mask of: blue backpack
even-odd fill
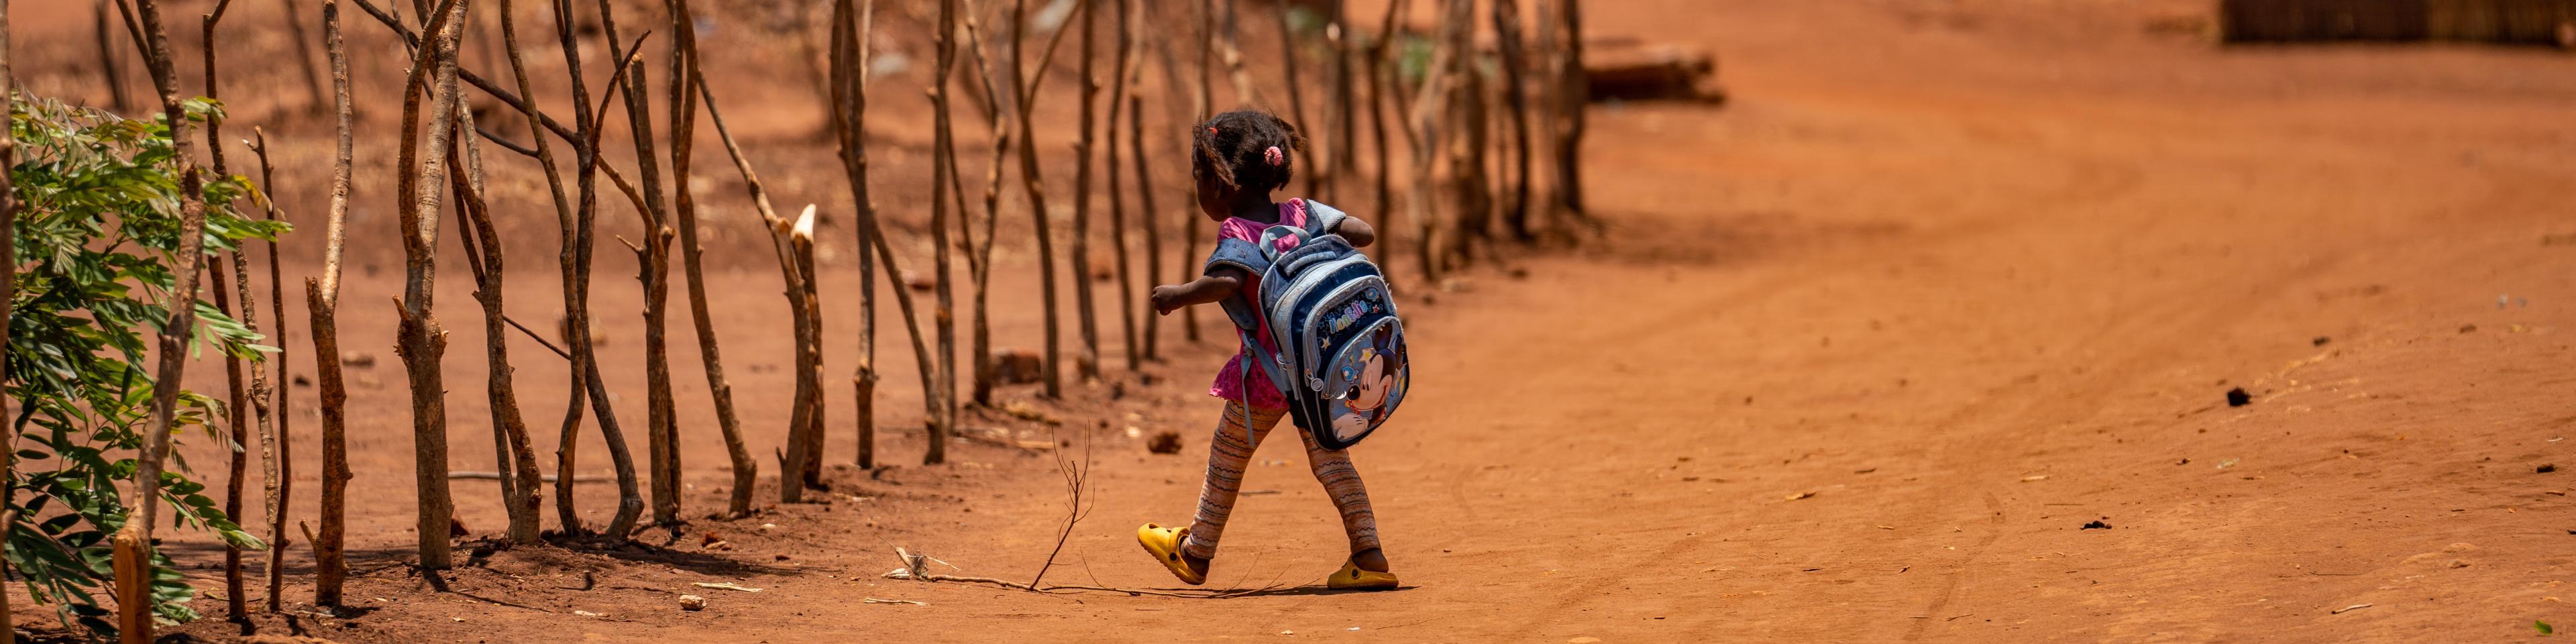
[[[1248,300],[1241,292],[1220,302],[1242,335],[1246,363],[1260,367],[1287,400],[1291,419],[1327,450],[1342,450],[1361,441],[1390,417],[1406,394],[1409,371],[1402,322],[1381,269],[1332,230],[1347,215],[1328,206],[1301,200],[1307,227],[1276,225],[1264,231],[1259,244],[1223,238],[1205,266],[1208,271],[1227,266],[1260,276],[1258,293]],[[1271,356],[1256,339],[1265,323],[1279,352]],[[1299,240],[1289,251],[1278,251],[1278,240],[1289,237]]]

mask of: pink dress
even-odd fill
[[[1287,403],[1262,369],[1254,368],[1246,375],[1244,361],[1251,352],[1247,346],[1222,367],[1209,390],[1210,395],[1231,401],[1245,402],[1251,407],[1262,409],[1284,409]],[[1220,239],[1234,239],[1258,244],[1263,232],[1272,225],[1236,217],[1219,224],[1218,232]],[[1307,215],[1303,199],[1291,199],[1276,205],[1281,209],[1277,224],[1303,229]],[[1253,333],[1265,352],[1275,353],[1277,348],[1265,321]],[[1257,305],[1260,276],[1252,275],[1242,285],[1242,294]],[[1294,247],[1295,238],[1284,238],[1278,241],[1283,252]],[[1245,388],[1248,382],[1250,386],[1250,399],[1246,401]]]

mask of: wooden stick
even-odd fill
[[[956,416],[954,282],[948,221],[951,213],[951,192],[955,185],[956,174],[954,125],[951,113],[950,87],[957,61],[958,0],[942,0],[939,32],[936,36],[936,80],[928,91],[934,110],[933,193],[930,229],[932,239],[934,290],[933,325],[937,336],[935,381],[936,391],[926,391],[925,396],[935,396],[941,403],[932,412],[938,419],[935,426],[954,429]],[[958,218],[966,216],[959,207]]]
[[[1139,200],[1139,221],[1145,236],[1145,273],[1148,279],[1162,273],[1161,243],[1153,183],[1150,164],[1147,160],[1144,130],[1143,102],[1141,96],[1130,95],[1130,143],[1135,171],[1136,188]],[[1156,357],[1155,351],[1159,316],[1149,315],[1143,317],[1141,357],[1151,359]]]
[[[1078,139],[1075,148],[1074,212],[1069,249],[1079,346],[1075,362],[1077,377],[1087,382],[1100,378],[1097,317],[1093,291],[1089,249],[1094,154],[1097,149],[1096,136],[1098,123],[1095,110],[1101,85],[1095,73],[1096,10],[1094,2],[1082,2],[1078,10],[1082,16],[1078,27],[1081,33],[1079,80],[1080,99]]]
[[[325,108],[325,90],[322,84],[320,72],[315,64],[310,39],[299,17],[302,12],[299,0],[284,0],[283,20],[287,23],[295,48],[297,62],[303,75],[309,94],[308,109],[317,112]]]
[[[282,515],[278,504],[280,479],[278,469],[276,438],[271,421],[269,399],[270,393],[265,360],[253,360],[249,362],[250,374],[248,393],[251,413],[257,427],[260,445],[267,516],[275,523]],[[232,285],[236,290],[239,310],[237,321],[254,334],[260,330],[255,316],[258,308],[243,252],[236,250],[231,253]],[[280,531],[270,536],[272,548],[276,547],[276,539],[282,536],[282,524],[278,524]],[[281,564],[273,550],[269,557],[273,569]],[[248,446],[243,445],[236,448],[235,454],[241,454]],[[269,587],[275,591],[277,586],[272,580]],[[238,416],[243,410],[235,409],[233,413]],[[236,615],[247,620],[247,613]],[[241,438],[237,431],[236,442]]]
[[[1199,22],[1197,68],[1197,97],[1195,114],[1191,117],[1193,123],[1205,122],[1213,117],[1213,87],[1211,79],[1211,58],[1216,38],[1212,3],[1202,0],[1193,3],[1197,8]],[[1196,245],[1200,238],[1200,222],[1204,218],[1194,211],[1183,217],[1184,225],[1183,236],[1180,242],[1179,283],[1186,283],[1197,278],[1199,270],[1194,261]],[[1196,307],[1183,307],[1181,312],[1184,338],[1194,345],[1202,340]]]
[[[1090,510],[1084,499],[1088,489],[1088,477],[1092,468],[1092,433],[1084,430],[1084,451],[1079,461],[1062,451],[1051,452],[1051,456],[1066,487],[1066,515],[1061,525],[1057,541],[1028,586],[1032,590],[1039,588],[1045,575],[1056,565],[1056,561],[1072,533]],[[1058,438],[1049,442],[1058,442],[1063,439]]]
[[[1024,191],[1030,205],[1038,252],[1038,269],[1042,288],[1043,354],[1041,377],[1046,398],[1062,397],[1056,274],[1051,225],[1040,166],[1038,162],[1030,110],[1041,79],[1027,74],[1022,51],[1026,21],[1026,0],[1014,0],[1012,15],[1015,27],[1010,44],[1021,108],[1018,113],[1021,169]]]
[[[129,39],[134,45],[139,53],[144,56],[148,74],[154,55],[149,46],[149,39],[133,5],[133,0],[117,0],[117,6]]]
[[[1406,208],[1417,230],[1417,260],[1426,283],[1438,284],[1440,269],[1437,260],[1439,245],[1430,205],[1433,182],[1429,180],[1438,157],[1441,117],[1451,83],[1458,67],[1457,58],[1464,55],[1465,27],[1472,18],[1472,0],[1447,0],[1441,36],[1435,43],[1431,61],[1420,90],[1416,92],[1409,110],[1407,130],[1413,133],[1412,172]]]
[[[991,344],[989,289],[992,250],[996,239],[1004,167],[1012,146],[1011,129],[1007,124],[1008,113],[1003,107],[1006,100],[1017,106],[1016,99],[1006,99],[1000,93],[980,35],[980,9],[970,5],[965,14],[965,28],[983,96],[982,105],[993,147],[987,164],[982,241],[977,243],[970,217],[961,217],[961,230],[969,250],[968,255],[976,314],[972,330],[972,350],[975,373],[972,384],[972,398],[977,405],[992,405],[991,393],[997,379]]]
[[[635,149],[645,228],[638,258],[638,279],[644,291],[645,346],[648,414],[647,418],[648,466],[652,473],[651,502],[655,525],[672,525],[678,522],[679,494],[676,413],[672,399],[666,335],[669,247],[671,215],[663,196],[645,68],[634,58],[640,45],[612,51],[612,56],[624,60],[620,68],[624,76],[621,92]],[[613,45],[621,39],[610,0],[599,0],[597,4],[603,36]],[[611,536],[620,538],[625,533],[612,525]]]
[[[242,516],[246,483],[247,447],[251,439],[249,416],[251,392],[246,389],[242,357],[225,352],[228,421],[227,482],[224,504],[226,514],[237,518]],[[225,586],[229,620],[246,623],[248,619],[247,594],[244,590],[243,548],[226,543],[224,556]],[[245,319],[246,313],[233,305],[234,282],[247,280],[240,252],[229,253],[231,265],[229,272],[222,268],[220,259],[208,268],[215,273],[213,295],[217,309],[230,318]],[[220,84],[216,60],[215,29],[229,2],[220,2],[214,10],[202,17],[203,59],[206,97],[220,100]],[[219,177],[230,176],[223,152],[220,115],[210,113],[205,121],[207,141],[214,174]],[[242,307],[251,307],[248,284],[239,284]]]
[[[431,571],[448,569],[452,559],[449,532],[453,512],[445,475],[447,444],[442,361],[446,338],[435,317],[433,303],[441,183],[448,173],[444,157],[451,139],[457,106],[455,60],[468,7],[465,0],[445,0],[445,6],[433,13],[425,32],[433,35],[429,46],[420,48],[404,92],[403,138],[398,158],[398,196],[406,259],[406,288],[399,301],[401,313],[398,353],[405,363],[411,394],[418,507],[416,528],[420,569]],[[426,156],[420,151],[420,100],[425,89],[431,102]]]
[[[918,317],[909,287],[898,278],[903,274],[875,211],[875,204],[861,191],[857,193],[861,224],[866,230],[866,237],[875,248],[897,302],[921,374],[927,441],[923,464],[943,464],[951,427],[947,424],[946,411],[949,407],[941,395],[952,388],[938,385],[934,380],[939,372]],[[847,120],[849,134],[844,139],[843,157],[857,160],[851,180],[856,191],[865,184],[865,151],[862,137],[865,121],[866,76],[863,67],[851,71],[857,79],[850,104],[852,109]],[[943,41],[949,39],[956,30],[955,0],[942,0],[940,27]],[[849,58],[864,62],[865,40],[860,40],[862,55]]]
[[[1118,283],[1122,346],[1127,370],[1134,373],[1141,365],[1136,322],[1137,303],[1129,253],[1127,213],[1120,178],[1119,147],[1117,133],[1120,115],[1133,84],[1130,66],[1133,45],[1131,0],[1116,0],[1112,18],[1116,35],[1111,95],[1108,102],[1109,108],[1104,127],[1107,133],[1105,140],[1106,189],[1109,197],[1110,224],[1108,230],[1113,246],[1116,279]]]
[[[820,398],[820,377],[811,357],[815,351],[805,295],[811,290],[805,283],[800,257],[792,240],[786,236],[790,223],[763,209],[763,219],[769,224],[791,312],[797,376],[785,448],[781,457],[780,498],[782,503],[801,502],[804,488],[817,482],[806,473],[819,470],[820,442],[813,437],[821,432],[817,411]],[[864,81],[865,71],[851,59],[861,53],[850,51],[858,37],[852,24],[856,11],[849,0],[835,0],[828,29],[831,40],[827,73],[828,115],[841,150],[845,175],[857,176],[861,162],[847,153],[863,135],[851,120],[851,102],[860,100],[856,86]],[[864,226],[858,233],[862,280],[861,358],[853,380],[857,397],[859,431],[867,436],[857,444],[864,458],[873,458],[874,259],[868,248]],[[729,136],[726,141],[740,168],[749,170]],[[799,220],[812,217],[815,209],[810,203]],[[863,194],[865,183],[853,183],[853,194]],[[720,132],[725,131],[721,118],[716,120]]]
[[[227,354],[225,358],[225,380],[228,394],[226,415],[227,428],[225,512],[230,516],[242,516],[245,490],[247,486],[247,446],[251,439],[247,420],[248,395],[243,376],[241,358]],[[247,619],[247,594],[244,590],[243,548],[226,542],[224,553],[224,575],[228,620],[242,621]],[[217,310],[228,316],[236,314],[231,299],[231,289],[221,268],[221,259],[216,259],[207,268],[215,274],[212,290]]]
[[[1585,110],[1589,100],[1584,58],[1581,0],[1560,0],[1559,28],[1565,33],[1560,66],[1558,110],[1563,129],[1556,141],[1556,211],[1577,221],[1597,223],[1588,213],[1582,191],[1581,148],[1586,129]]]
[[[1347,0],[1333,0],[1328,33],[1334,52],[1334,93],[1335,115],[1328,121],[1336,138],[1327,165],[1329,169],[1324,176],[1323,197],[1329,201],[1339,199],[1338,188],[1344,176],[1354,172],[1356,164],[1357,118],[1352,62],[1354,36],[1348,23]]]
[[[1292,109],[1291,113],[1296,130],[1315,132],[1316,123],[1308,120],[1299,75],[1300,58],[1296,45],[1296,38],[1291,23],[1290,3],[1280,2],[1275,5],[1277,9],[1276,20],[1282,53],[1280,61]],[[1303,173],[1308,194],[1313,194],[1316,189],[1317,176],[1323,173],[1325,164],[1318,163]],[[1318,143],[1329,142],[1327,137],[1311,137],[1309,142]],[[1309,155],[1318,158],[1328,158],[1323,155]]]
[[[751,199],[773,242],[773,250],[777,253],[790,302],[792,330],[797,344],[798,389],[791,413],[798,417],[791,420],[781,478],[781,501],[787,503],[802,502],[802,486],[797,478],[810,446],[798,434],[810,419],[807,402],[819,384],[813,381],[814,370],[802,368],[807,356],[806,310],[799,301],[806,289],[788,233],[794,227],[793,222],[778,217],[762,184],[730,132],[713,95],[699,78],[699,91],[707,109],[708,115],[736,168],[743,177]],[[813,209],[810,205],[801,219],[810,218]]]
[[[568,406],[557,453],[558,469],[573,465],[575,437],[584,404],[586,377],[590,357],[581,337],[587,329],[583,294],[587,276],[580,268],[588,204],[579,217],[565,191],[559,168],[543,133],[538,133],[544,120],[532,101],[517,105],[532,131],[533,154],[541,166],[557,217],[560,233],[559,268],[565,301],[566,343],[572,347],[570,353],[546,344],[568,360],[571,383]],[[515,13],[510,0],[500,0],[503,47],[521,96],[534,96],[516,34]],[[556,488],[560,527],[567,534],[579,534],[581,530],[567,484]],[[587,105],[577,64],[568,66],[578,111]],[[572,141],[585,169],[584,183],[588,183],[588,136]],[[516,472],[523,487],[534,488],[527,484],[529,472]],[[557,3],[558,21],[570,13]],[[539,336],[513,321],[512,325],[533,337]],[[567,49],[568,60],[577,60],[577,52]],[[588,125],[588,118],[577,117],[577,122]]]
[[[807,465],[819,457],[809,436],[820,422],[814,418],[819,397],[819,349],[815,344],[813,309],[807,305],[812,288],[803,269],[804,249],[811,247],[811,223],[816,214],[810,204],[794,223],[770,220],[773,244],[780,257],[796,345],[795,359],[797,379],[796,402],[792,409],[786,461],[781,467],[781,503],[801,502],[802,490],[809,485],[802,477]],[[798,231],[802,232],[803,240],[797,238]]]
[[[698,238],[696,205],[690,185],[696,102],[702,87],[694,17],[687,0],[669,0],[665,3],[673,34],[673,62],[670,105],[674,105],[671,130],[675,206],[693,324],[697,333],[704,372],[733,472],[733,488],[729,495],[728,516],[741,517],[751,512],[751,496],[757,480],[758,463],[750,457],[741,435],[730,386],[723,371],[717,336],[711,322],[701,266],[702,246]]]
[[[1524,51],[1525,43],[1520,24],[1520,11],[1516,0],[1494,0],[1492,14],[1496,32],[1503,77],[1502,89],[1510,112],[1508,124],[1514,142],[1511,196],[1503,210],[1506,223],[1516,241],[1530,241],[1533,237],[1529,217],[1530,183],[1533,149],[1528,110],[1527,65]]]
[[[172,267],[175,284],[165,303],[165,321],[157,338],[155,382],[167,384],[154,388],[153,405],[144,429],[147,435],[129,502],[140,506],[139,520],[128,520],[112,539],[120,635],[127,644],[145,644],[153,640],[152,596],[148,582],[152,528],[158,516],[158,486],[169,444],[185,364],[186,342],[195,327],[194,309],[203,250],[204,204],[191,141],[187,135],[168,38],[155,0],[142,0],[140,21],[146,28],[146,56],[165,114],[170,116],[169,134],[177,163],[181,191],[178,266]]]
[[[502,485],[502,500],[510,511],[510,540],[515,544],[536,544],[538,529],[538,488],[542,483],[536,470],[536,450],[514,398],[507,417],[495,416],[495,424],[507,429],[507,450],[514,456],[506,470],[514,482]],[[539,120],[531,102],[519,116],[527,116],[538,163],[546,175],[546,194],[554,203],[557,224],[564,229],[564,261],[572,257],[572,207],[564,196],[564,179],[554,163],[554,151],[546,142],[546,134],[536,134]],[[523,95],[533,95],[528,85],[528,65],[518,51],[518,12],[508,0],[500,0],[500,39],[510,72]],[[579,379],[586,364],[521,324],[502,313],[500,294],[494,294],[488,311],[503,321],[571,363],[574,379]],[[489,230],[489,213],[477,218],[477,232],[488,238],[493,290],[501,289],[502,266],[500,241]],[[574,415],[580,415],[581,386],[573,386]],[[483,335],[501,335],[487,321]],[[505,392],[505,386],[495,386],[495,405],[499,392]],[[500,350],[500,343],[492,343],[492,350]]]
[[[319,280],[307,278],[305,285],[320,395],[323,461],[319,538],[312,539],[316,560],[315,604],[327,607],[340,606],[347,569],[344,555],[346,486],[351,476],[346,451],[345,426],[345,391],[337,342],[336,311],[348,203],[353,186],[353,111],[348,66],[341,28],[338,0],[322,0],[325,48],[331,63],[337,138],[327,228],[323,276]]]
[[[1387,219],[1380,228],[1381,241],[1386,257],[1396,257],[1395,237],[1400,228],[1394,220],[1400,211],[1394,206],[1391,177],[1394,168],[1388,132],[1388,109],[1401,109],[1401,103],[1391,100],[1392,89],[1397,83],[1393,62],[1396,20],[1405,0],[1390,0],[1367,60],[1367,72],[1370,78],[1370,116],[1376,165],[1375,204],[1380,215]]]
[[[269,612],[282,612],[285,524],[291,506],[293,473],[290,397],[286,387],[277,387],[274,392],[275,446],[274,493],[270,510],[271,540],[267,582]],[[285,348],[288,325],[283,303],[282,261],[278,242],[269,242],[269,263],[270,300],[277,327],[270,343],[279,349],[270,355],[282,380],[289,371],[291,352]],[[262,190],[274,190],[273,165],[270,161],[263,129],[254,126],[253,150],[260,161]],[[272,199],[264,198],[259,201],[266,219],[273,222],[281,219]]]
[[[855,7],[847,0],[836,0],[833,10],[828,92],[831,103],[827,111],[840,149],[844,173],[857,205],[859,218],[872,218],[865,175],[864,134],[859,118],[864,108],[873,2]],[[878,376],[876,369],[876,257],[870,250],[871,226],[856,226],[860,280],[859,354],[852,378],[855,401],[857,448],[853,461],[871,469],[875,463],[874,397]],[[791,427],[790,438],[803,444],[806,452],[820,451],[820,421],[811,426]],[[803,459],[789,459],[797,463],[797,477],[802,479],[805,472],[819,471],[819,457],[810,455]],[[800,393],[798,405],[820,405],[819,390],[810,398]],[[787,494],[786,475],[782,475],[782,499]],[[854,16],[861,24],[851,25]]]
[[[1238,104],[1251,105],[1262,104],[1263,100],[1244,65],[1244,59],[1239,42],[1239,26],[1236,0],[1223,0],[1222,37],[1219,41],[1219,54],[1227,68],[1228,76],[1234,91],[1234,99]]]
[[[490,214],[479,182],[467,178],[480,175],[480,164],[471,146],[472,138],[459,134],[465,145],[450,150],[450,166],[466,166],[468,173],[451,177],[451,186],[459,201],[458,213],[466,225],[459,227],[476,282],[476,298],[484,313],[488,395],[498,471],[511,475],[500,486],[509,523],[509,539],[516,544],[537,544],[539,535],[537,462],[515,392],[513,370],[509,363],[504,325],[509,324],[502,293],[505,282],[504,246]],[[471,113],[462,113],[457,128],[471,129]]]
[[[1460,88],[1448,96],[1450,102],[1444,107],[1443,118],[1450,120],[1458,135],[1455,141],[1445,147],[1450,168],[1451,203],[1456,209],[1448,244],[1439,251],[1443,268],[1462,265],[1472,243],[1489,237],[1493,206],[1489,175],[1486,170],[1487,148],[1491,131],[1486,100],[1487,84],[1472,49],[1460,46],[1460,54],[1451,60],[1453,67],[1448,73],[1456,76]],[[1462,33],[1473,33],[1473,22],[1456,30]]]
[[[105,82],[110,92],[112,109],[120,114],[132,111],[132,101],[123,82],[122,62],[123,52],[112,44],[114,31],[110,25],[108,10],[109,0],[93,0],[96,45]]]
[[[598,128],[580,70],[580,47],[571,0],[554,0],[553,7],[558,40],[563,49],[575,106],[575,121],[583,127],[579,132],[568,132],[537,113],[534,118],[576,145],[577,204],[564,253],[568,260],[566,320],[574,356],[573,388],[578,392],[586,391],[591,413],[596,416],[618,477],[619,505],[606,534],[613,541],[624,541],[643,505],[634,474],[632,461],[601,376],[589,321],[589,290],[595,236],[597,201],[596,175],[605,165],[598,162]],[[575,471],[577,436],[585,395],[572,394],[558,447],[558,471]],[[571,485],[559,483],[555,492],[560,523],[567,534],[584,533],[573,506]],[[520,109],[535,114],[534,103],[524,103]],[[399,29],[399,24],[387,20],[387,24]]]

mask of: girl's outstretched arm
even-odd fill
[[[1240,290],[1248,274],[1238,269],[1222,266],[1215,269],[1215,273],[1204,276],[1185,284],[1156,286],[1150,293],[1151,304],[1157,314],[1167,314],[1182,307],[1218,302]]]
[[[1356,216],[1347,216],[1336,224],[1332,232],[1342,237],[1354,247],[1362,248],[1372,245],[1376,239],[1375,231],[1368,223]]]

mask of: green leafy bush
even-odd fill
[[[4,384],[14,412],[9,418],[15,463],[8,502],[20,519],[6,528],[6,557],[37,601],[53,605],[66,626],[76,623],[103,636],[115,630],[97,595],[113,583],[109,537],[125,523],[131,503],[117,484],[132,490],[154,385],[147,363],[146,332],[159,333],[167,298],[173,297],[180,233],[179,168],[164,121],[124,119],[102,111],[20,96],[12,102],[9,126],[19,142],[19,160],[8,170],[22,204],[13,233],[18,259]],[[244,177],[204,177],[207,258],[253,239],[274,240],[286,224],[246,218],[235,206],[263,198]],[[156,484],[176,524],[211,531],[226,542],[252,550],[266,547],[222,512],[180,459]],[[199,300],[188,350],[194,359],[209,345],[222,354],[256,360],[273,349],[255,344],[263,338]],[[164,556],[154,553],[153,582],[157,619],[178,623],[198,617],[187,604],[196,592]],[[195,428],[238,451],[214,420],[227,413],[221,402],[184,391],[173,433]],[[185,117],[195,122],[220,114],[220,103],[199,98],[186,104]]]

